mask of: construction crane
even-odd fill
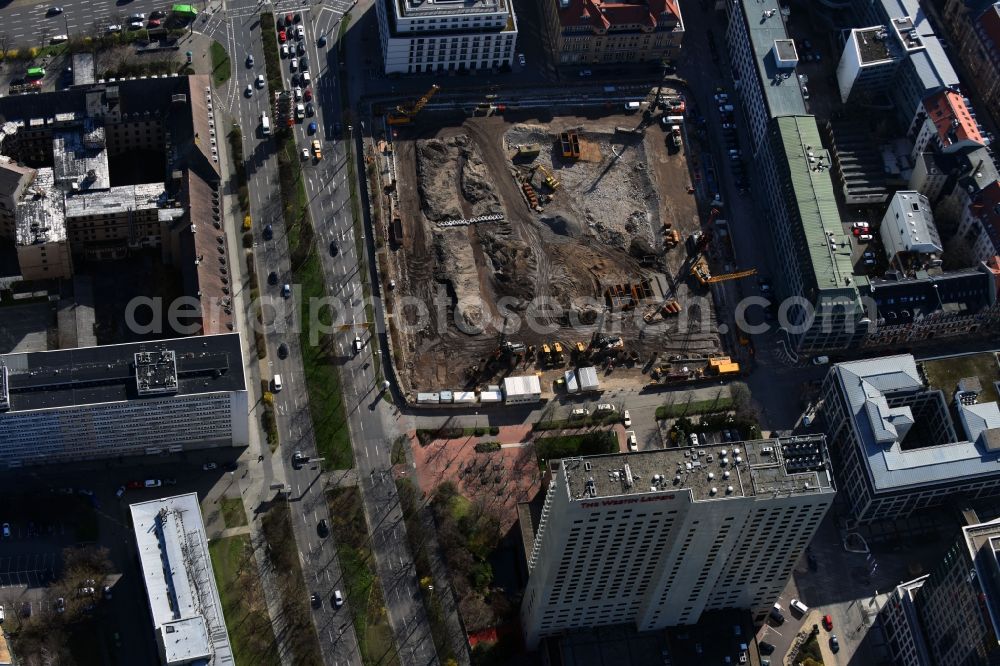
[[[534,167],[541,172],[545,178],[544,181],[547,186],[553,191],[557,190],[561,185],[561,181],[555,178],[553,174],[542,164],[538,164]]]
[[[410,123],[415,115],[417,115],[420,111],[440,89],[440,85],[434,84],[418,101],[411,106],[398,105],[394,111],[388,113],[387,122],[391,125],[397,125]]]
[[[703,286],[716,283],[748,277],[757,274],[756,268],[714,276],[710,273],[707,261],[703,255],[695,261],[691,267],[691,273],[698,281]]]

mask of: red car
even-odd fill
[[[828,631],[832,631],[833,625],[832,616],[828,614],[823,617],[822,622],[824,628]]]
[[[307,88],[304,92],[304,100],[307,101],[311,101],[313,96],[311,89],[312,88]]]
[[[292,13],[289,13],[285,15],[285,21],[286,25],[292,25],[293,23],[294,18]]]
[[[278,34],[279,42],[284,43],[285,43],[287,39],[286,32],[282,30],[278,32]]]
[[[160,27],[162,22],[158,19],[151,19],[148,24],[150,28]]]
[[[140,489],[144,487],[143,481],[130,481],[125,485],[129,489]]]

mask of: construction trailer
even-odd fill
[[[596,367],[590,366],[588,367],[582,367],[577,369],[577,374],[581,391],[596,391],[600,390],[600,386]]]
[[[536,375],[528,375],[524,376],[504,377],[503,392],[506,404],[520,404],[538,402],[541,398],[541,389],[539,377]]]
[[[576,374],[574,370],[567,370],[564,374],[564,380],[567,392],[567,393],[571,394],[579,393],[579,385]]]

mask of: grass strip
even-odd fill
[[[217,88],[222,85],[231,77],[231,61],[228,53],[223,45],[217,41],[213,41],[210,47],[210,53],[212,65],[212,77]]]
[[[209,550],[235,662],[239,664],[254,664],[262,666],[280,665],[276,642],[259,579],[249,535],[239,535],[209,541]]]
[[[550,437],[546,437],[536,440],[536,454],[540,467],[544,469],[548,461],[569,457],[606,454],[615,452],[619,450],[619,443],[616,434],[612,431],[597,431],[589,433]]]
[[[659,420],[701,414],[709,414],[727,411],[733,408],[733,399],[722,395],[714,399],[697,401],[690,401],[683,403],[663,405],[656,409],[655,418]]]
[[[275,21],[273,12],[263,12],[260,16],[260,24],[268,86],[272,95],[284,89],[277,36],[275,29]]]
[[[268,546],[268,555],[277,583],[276,588],[280,593],[281,614],[284,621],[288,644],[294,658],[292,663],[303,664],[319,664],[323,662],[315,626],[312,621],[309,594],[305,584],[291,522],[291,513],[287,503],[281,502],[271,506],[264,515],[262,522],[262,531]]]
[[[247,520],[242,500],[238,498],[223,498],[221,501],[221,511],[224,523],[227,528],[243,527],[247,525]]]
[[[563,420],[540,421],[533,424],[532,429],[536,431],[544,431],[568,429],[581,428],[597,426],[611,425],[619,422],[622,418],[618,412],[609,412],[611,413],[595,414],[582,418]]]
[[[316,444],[324,469],[351,469],[354,463],[335,335],[328,332],[332,329],[331,313],[318,313],[315,320],[310,316],[302,321],[300,337],[306,386],[310,399],[310,406]],[[316,248],[315,234],[309,213],[301,166],[297,159],[294,138],[289,132],[280,139],[278,155],[279,179],[294,281],[300,290],[301,302],[307,304],[326,297],[326,281],[319,255]],[[320,326],[324,331],[313,330]]]
[[[327,490],[327,500],[332,520],[332,537],[336,540],[346,597],[349,604],[362,662],[366,665],[399,666],[400,663],[382,594],[382,587],[376,570],[360,493],[357,487],[346,487]]]
[[[396,483],[401,509],[403,514],[409,548],[414,560],[415,572],[420,583],[421,597],[427,613],[432,637],[440,662],[445,663],[455,659],[455,654],[450,645],[447,625],[443,607],[439,598],[441,581],[434,585],[424,526],[418,511],[418,490],[408,478],[398,478]]]

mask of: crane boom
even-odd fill
[[[388,115],[387,120],[390,125],[405,124],[409,123],[416,114],[423,109],[430,100],[440,89],[439,84],[433,84],[429,90],[418,100],[412,106],[398,105],[393,112]]]

